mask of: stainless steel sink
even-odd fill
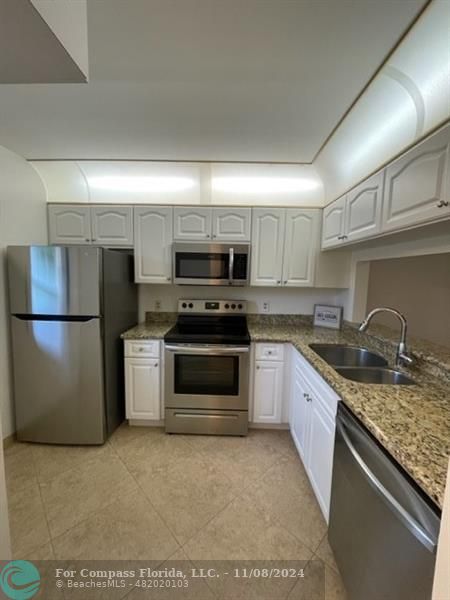
[[[359,382],[369,384],[411,385],[415,383],[411,378],[401,372],[391,368],[385,367],[350,367],[336,366],[335,369],[339,374],[348,379]]]
[[[328,344],[312,343],[309,347],[329,364],[333,366],[358,367],[367,367],[386,366],[388,363],[386,359],[379,355],[370,351],[365,348],[356,346],[335,344]]]

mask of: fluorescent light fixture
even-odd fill
[[[186,190],[195,186],[196,180],[187,177],[165,176],[119,176],[102,176],[88,177],[88,182],[89,186],[95,189],[119,191],[124,192],[133,192],[137,193],[150,192],[160,193],[169,192],[176,192]]]
[[[228,176],[224,177],[216,177],[212,179],[212,188],[219,191],[226,192],[246,193],[251,194],[257,193],[262,194],[293,193],[312,190],[320,187],[320,182],[311,178],[297,177],[279,177],[261,176],[257,177],[235,176]]]

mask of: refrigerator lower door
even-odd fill
[[[105,410],[104,403],[101,319],[88,317],[69,320],[35,319],[31,317],[11,316],[12,332],[14,380],[17,434],[18,439],[23,441],[62,444],[102,444],[105,440]]]

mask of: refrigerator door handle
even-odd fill
[[[338,419],[336,426],[345,444],[368,482],[375,491],[381,498],[387,506],[423,546],[431,553],[435,553],[437,544],[419,524],[390,493],[368,467],[353,445],[345,429],[343,422]]]
[[[100,317],[90,316],[69,316],[59,315],[25,314],[13,314],[12,316],[20,320],[25,321],[42,321],[65,322],[86,322],[97,319]]]

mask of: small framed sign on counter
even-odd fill
[[[335,329],[340,329],[342,325],[343,306],[332,306],[316,304],[314,307],[314,318],[313,322],[314,326],[318,326],[330,328]]]

